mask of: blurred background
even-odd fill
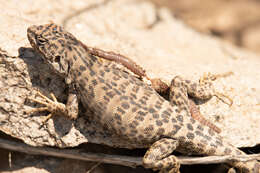
[[[211,34],[221,38],[238,46],[246,48],[255,52],[260,53],[260,0],[151,0],[152,2],[161,7],[164,6],[170,9],[175,17],[181,19],[189,25],[198,31]]]

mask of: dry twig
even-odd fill
[[[111,155],[99,153],[85,153],[76,149],[59,149],[48,147],[33,147],[20,142],[16,142],[4,139],[0,139],[0,148],[21,152],[29,154],[40,155],[52,156],[56,157],[73,159],[87,161],[99,162],[113,164],[126,166],[130,167],[134,167],[142,165],[142,157],[136,157],[116,155]],[[180,163],[184,165],[203,164],[208,164],[225,163],[229,161],[248,161],[257,159],[260,160],[260,154],[250,154],[252,155],[238,156],[230,156],[232,155],[224,156],[218,156],[196,157],[188,157],[178,156]]]

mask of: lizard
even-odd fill
[[[76,104],[80,101],[85,108],[90,109],[93,113],[90,118],[97,121],[105,128],[118,136],[118,140],[115,146],[131,149],[136,148],[148,148],[143,158],[143,167],[155,170],[160,170],[160,172],[179,172],[180,164],[176,156],[171,154],[175,150],[185,154],[216,155],[245,155],[245,153],[227,142],[218,134],[208,127],[203,125],[191,117],[188,105],[188,95],[189,89],[182,78],[178,76],[171,81],[172,88],[169,96],[175,100],[171,103],[162,98],[158,93],[144,82],[125,72],[117,68],[114,62],[102,62],[88,52],[79,40],[70,33],[64,30],[61,26],[52,23],[47,25],[30,26],[27,30],[27,37],[33,49],[42,55],[43,60],[52,67],[54,71],[64,79],[69,88],[68,100],[66,105],[57,101],[54,95],[52,95],[53,101],[42,94],[42,99],[32,99],[36,102],[45,105],[45,107],[36,108],[32,111],[41,111],[46,110],[53,114],[62,115],[72,119],[77,118],[78,109]],[[247,173],[251,172],[256,173],[260,171],[260,166],[258,161],[254,160],[246,162],[228,161],[229,165],[236,168],[240,172]]]

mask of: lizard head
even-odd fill
[[[34,50],[35,50],[41,54],[45,62],[46,62],[51,65],[58,74],[65,77],[69,74],[70,69],[73,63],[73,58],[72,52],[74,51],[75,52],[77,48],[78,50],[79,41],[71,34],[67,32],[61,27],[53,23],[49,24],[43,25],[34,26],[36,25],[30,26],[27,30],[27,36],[30,43]]]

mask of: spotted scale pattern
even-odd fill
[[[104,128],[118,136],[118,142],[113,146],[118,146],[128,148],[149,148],[143,159],[143,165],[154,170],[160,170],[163,172],[178,172],[179,163],[176,157],[170,154],[175,150],[184,153],[192,153],[208,155],[225,155],[230,154],[237,155],[244,154],[242,151],[227,143],[216,133],[211,129],[201,124],[192,118],[188,106],[188,102],[187,91],[182,80],[176,78],[172,81],[175,88],[171,95],[176,101],[170,103],[157,94],[152,88],[133,76],[117,68],[113,62],[102,62],[97,58],[89,53],[85,46],[71,34],[63,30],[63,28],[52,23],[47,25],[33,26],[29,27],[27,31],[28,38],[33,48],[43,55],[43,59],[60,75],[65,79],[66,83],[74,89],[77,96],[85,108],[90,109],[93,113],[91,117],[101,124]],[[259,172],[259,164],[255,161],[245,163],[239,162],[230,162],[229,164],[235,167],[242,172]],[[64,112],[66,117],[70,115]]]

